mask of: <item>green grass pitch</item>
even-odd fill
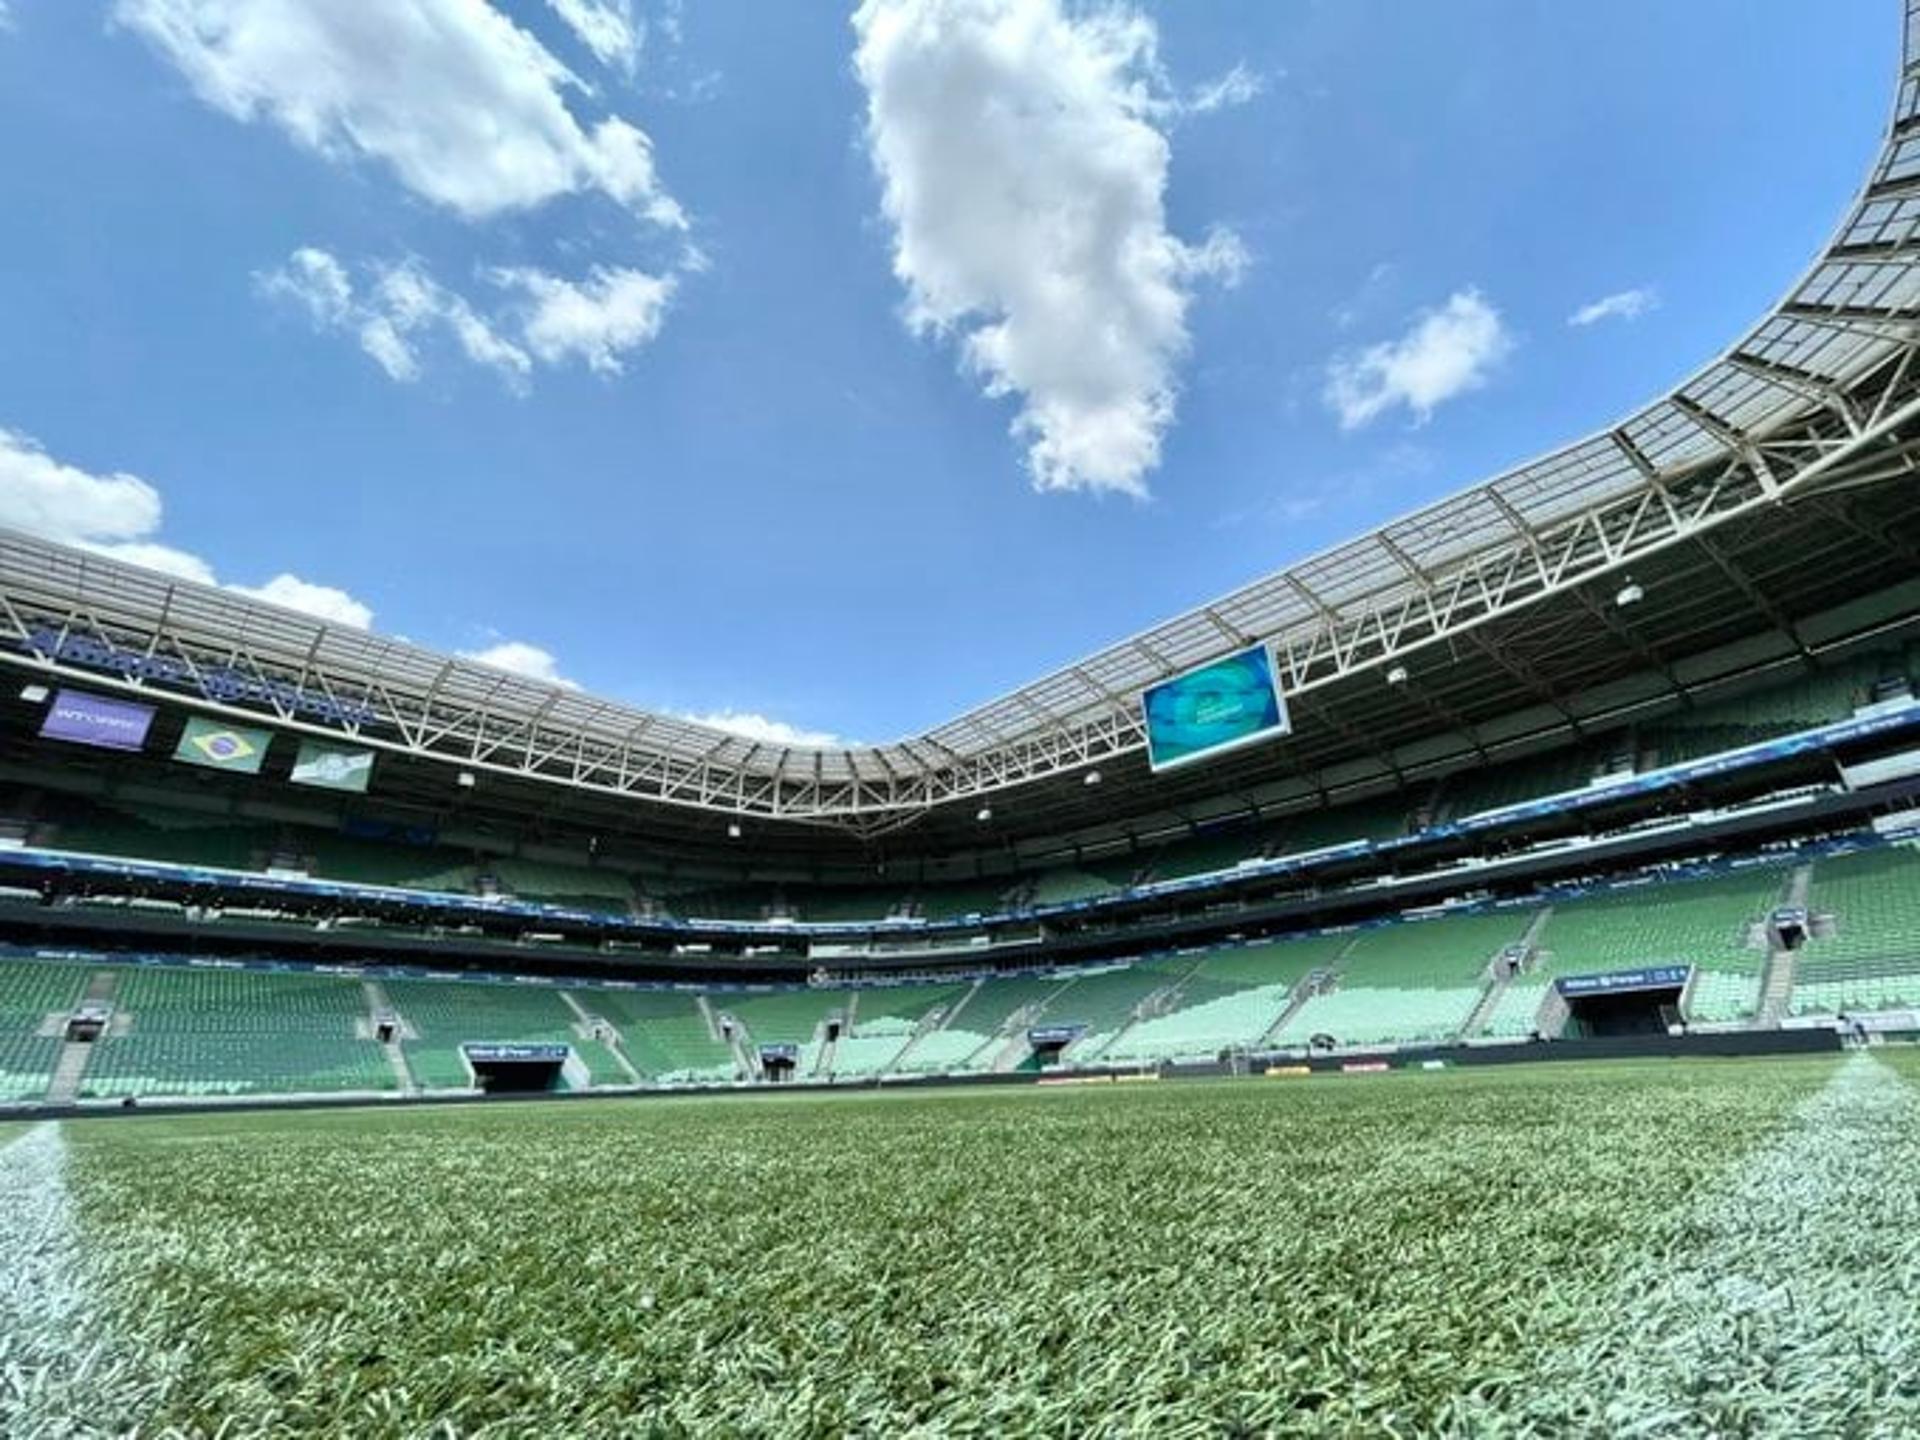
[[[1905,1435],[1920,1423],[1920,1065],[1898,1055],[1813,1061],[1673,1062],[1073,1089],[619,1101],[80,1122],[0,1135],[0,1228],[40,1227],[0,1268],[0,1434],[173,1436],[1136,1435]]]

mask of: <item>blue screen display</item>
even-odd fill
[[[1142,696],[1151,765],[1156,770],[1179,765],[1267,737],[1285,734],[1290,728],[1286,707],[1277,689],[1269,650],[1260,644],[1146,689]]]

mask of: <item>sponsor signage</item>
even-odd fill
[[[1622,993],[1645,990],[1663,990],[1684,988],[1692,967],[1684,965],[1668,965],[1629,970],[1562,977],[1555,983],[1561,995],[1571,997],[1608,993]]]
[[[1291,720],[1275,679],[1272,657],[1266,645],[1256,645],[1147,688],[1141,697],[1151,768],[1157,771],[1192,762],[1260,740],[1289,733]]]
[[[142,748],[155,713],[154,707],[63,689],[56,693],[40,731],[41,736],[107,749],[137,751]]]
[[[570,1055],[570,1047],[563,1044],[468,1042],[460,1046],[468,1060],[486,1062],[564,1062]]]
[[[197,716],[189,717],[174,753],[174,759],[190,764],[240,773],[255,774],[260,770],[271,742],[271,733],[261,729],[227,724]]]
[[[362,793],[368,789],[375,756],[370,751],[349,749],[303,740],[289,778],[294,783],[313,787]]]
[[[195,666],[173,656],[119,650],[105,641],[42,624],[29,631],[26,645],[46,659],[195,691],[219,703],[256,702],[334,723],[368,724],[378,719],[371,707],[306,690],[292,683],[249,674],[228,666]]]

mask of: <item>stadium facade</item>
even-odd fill
[[[1920,989],[1920,765],[1920,30],[1911,4],[1887,138],[1828,245],[1764,318],[1691,378],[1616,424],[1098,652],[923,733],[891,744],[820,749],[763,743],[501,671],[17,533],[0,535],[0,1101],[263,1090],[455,1090],[526,1067],[571,1086],[980,1074],[1511,1045],[1569,1033],[1827,1031],[1842,1021],[1913,1026]],[[1286,719],[1274,735],[1175,766],[1151,763],[1145,693],[1239,654],[1267,657]]]

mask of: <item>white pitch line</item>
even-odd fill
[[[45,1121],[0,1150],[0,1436],[46,1440],[124,1432],[128,1379],[100,1335],[83,1278],[83,1249],[66,1180],[67,1150],[59,1125]]]
[[[1696,1203],[1665,1252],[1648,1256],[1587,1319],[1579,1342],[1543,1357],[1535,1382],[1518,1388],[1489,1420],[1491,1433],[1609,1436],[1892,1437],[1920,1434],[1920,1108],[1915,1092],[1887,1067],[1862,1052],[1849,1058],[1780,1135],[1736,1169],[1725,1186]]]

